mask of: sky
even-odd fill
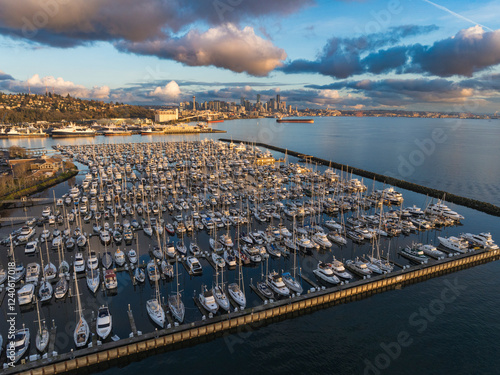
[[[197,102],[219,100],[239,102],[241,97],[254,102],[259,94],[264,101],[278,94],[288,104],[302,108],[419,110],[453,112],[495,113],[500,110],[500,1],[428,0],[159,0],[0,0],[0,91],[10,93],[24,92],[43,93],[47,90],[83,98],[147,105],[172,104],[190,100],[195,94]]]

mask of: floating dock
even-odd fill
[[[361,299],[374,294],[398,288],[481,264],[500,259],[500,250],[480,250],[437,261],[424,265],[420,265],[359,281],[275,301],[256,307],[220,315],[188,324],[181,325],[100,345],[29,362],[19,364],[12,368],[3,369],[5,374],[22,373],[32,375],[48,375],[65,373],[90,372],[100,370],[164,351],[175,349],[186,342],[216,337],[225,332],[235,332],[245,326],[252,325],[260,327],[267,322],[277,321],[335,305]]]

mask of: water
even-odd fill
[[[500,363],[493,343],[499,339],[499,324],[496,318],[500,303],[496,297],[500,291],[498,281],[499,263],[495,262],[434,279],[399,290],[376,295],[364,300],[334,307],[297,318],[259,328],[253,328],[203,344],[151,357],[123,368],[106,370],[106,374],[146,372],[204,373],[233,374],[267,373],[280,374],[289,373],[428,374],[496,373]],[[278,124],[272,119],[231,121],[216,126],[228,134],[207,135],[212,138],[229,137],[267,143],[376,172],[390,174],[413,182],[499,205],[500,169],[496,142],[500,134],[499,122],[469,120],[459,123],[437,119],[374,118],[317,118],[314,124]],[[124,338],[130,330],[126,315],[114,311],[125,311],[130,298],[136,321],[143,331],[153,330],[144,309],[139,309],[153,292],[148,284],[132,294],[128,293],[130,280],[126,274],[119,274],[119,284],[125,290],[111,300],[117,334]],[[435,243],[437,235],[489,231],[500,243],[500,219],[459,206],[450,206],[466,217],[463,227],[448,228],[441,233],[426,233],[418,239]],[[402,158],[409,162],[410,153],[419,149],[415,140],[432,139],[432,130],[437,127],[442,128],[447,139],[425,155],[423,162],[410,164],[413,170],[409,175],[401,168]],[[0,140],[2,148],[15,143],[33,147],[49,147],[54,144],[79,144],[82,139],[32,139],[28,140]],[[137,142],[165,140],[192,140],[206,137],[202,136],[128,137],[96,138],[94,142]],[[52,303],[50,308],[42,308],[47,320],[66,314],[73,314],[74,303]],[[441,294],[446,287],[446,281],[465,287],[452,303],[440,303]],[[406,205],[424,206],[428,200],[420,194],[403,191]],[[186,291],[198,288],[201,282],[211,282],[209,275],[194,281],[186,277],[181,282]],[[348,258],[361,250],[352,245],[342,250],[334,247],[337,258]],[[84,281],[80,281],[80,289],[84,294],[84,304],[93,308],[100,302],[89,296]],[[187,302],[187,321],[193,321],[200,314]],[[70,181],[63,186],[56,188],[56,196],[60,196],[75,181]],[[248,269],[244,279],[260,274],[260,269]],[[29,325],[37,313],[32,311],[23,316]],[[397,350],[398,334],[409,345]],[[422,318],[426,311],[421,309],[431,309],[425,330]],[[400,237],[390,246],[401,246],[406,240]],[[392,348],[392,357],[385,354],[383,347]],[[250,305],[258,302],[248,293]],[[5,333],[5,321],[0,323],[0,330]],[[164,291],[168,293],[170,285],[163,285]],[[41,195],[52,197],[51,190]],[[301,267],[308,267],[305,260]],[[287,267],[284,261],[280,266]]]

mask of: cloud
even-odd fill
[[[176,99],[181,95],[181,91],[178,84],[174,81],[171,81],[166,85],[162,87],[160,86],[157,87],[152,91],[147,94],[148,96],[157,98],[163,100],[172,100]]]
[[[438,29],[435,25],[422,26],[412,25],[406,25],[390,28],[385,32],[375,33],[361,36],[354,38],[331,38],[323,48],[322,52],[318,56],[315,61],[300,59],[292,61],[285,65],[281,70],[287,73],[318,73],[337,78],[345,78],[366,72],[371,68],[375,71],[384,71],[392,67],[386,61],[391,56],[387,53],[382,57],[378,51],[373,56],[369,56],[363,60],[362,56],[386,46],[391,46],[408,37],[429,33]],[[398,51],[398,63],[406,63],[406,57],[402,51]],[[393,56],[397,51],[390,50]],[[384,61],[380,60],[383,57]]]
[[[108,99],[110,94],[110,88],[106,86],[99,87],[95,85],[93,88],[89,89],[82,85],[78,85],[70,81],[66,81],[62,78],[56,78],[52,76],[49,76],[41,78],[38,74],[32,75],[32,77],[25,81],[11,80],[0,85],[0,87],[12,92],[28,92],[28,88],[33,93],[42,94],[46,93],[46,89],[52,90],[57,94],[64,95],[68,94],[75,97],[90,99]]]
[[[266,0],[239,1],[217,0],[212,1],[200,0],[71,0],[24,0],[20,1],[0,1],[0,32],[9,36],[15,36],[53,46],[66,47],[75,46],[94,41],[109,41],[124,40],[134,42],[158,38],[201,24],[212,26],[227,23],[237,23],[250,18],[266,16],[284,16],[314,4],[315,0],[274,0],[270,2]]]
[[[13,77],[11,75],[4,73],[1,69],[0,71],[0,81],[9,80],[13,80]]]
[[[475,26],[470,28],[459,31],[455,36],[436,42],[430,47],[415,46],[411,54],[413,60],[413,64],[423,72],[443,77],[447,77],[455,75],[464,76],[472,76],[475,72],[500,64],[500,29],[495,31],[485,32],[481,26]]]
[[[120,42],[116,44],[119,50],[143,55],[153,55],[161,58],[174,60],[190,66],[213,66],[228,69],[239,73],[244,72],[256,76],[265,76],[271,71],[282,64],[282,61],[287,57],[284,50],[275,46],[271,42],[256,35],[252,27],[246,27],[240,31],[234,24],[225,24],[211,29],[203,33],[197,30],[191,30],[183,37],[142,42]]]
[[[391,29],[386,33],[371,34],[363,37],[347,39],[333,38],[325,46],[316,60],[295,60],[286,64],[281,70],[287,73],[316,73],[337,78],[347,78],[358,74],[369,73],[376,74],[394,72],[399,74],[404,73],[417,73],[441,77],[462,76],[471,77],[474,73],[500,64],[500,30],[492,31],[484,31],[481,25],[461,30],[455,36],[437,41],[432,46],[423,46],[419,44],[392,46],[406,37],[436,30],[436,26],[405,26]],[[385,50],[381,48],[391,46]]]

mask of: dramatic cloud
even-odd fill
[[[13,80],[13,77],[7,74],[0,70],[0,81],[9,80]]]
[[[257,76],[264,76],[281,64],[286,57],[286,53],[283,49],[275,47],[271,42],[256,35],[253,28],[247,27],[241,30],[232,24],[225,24],[201,33],[197,30],[191,30],[184,37],[141,42],[121,42],[117,44],[117,48],[123,51],[146,55],[152,55],[162,58],[174,60],[190,66],[214,66],[231,70],[239,73],[244,72]]]
[[[98,87],[96,86],[91,89],[89,89],[84,86],[76,84],[70,81],[66,81],[62,78],[57,78],[50,76],[41,78],[38,74],[32,75],[32,77],[25,81],[11,80],[0,83],[0,88],[14,92],[28,92],[28,88],[33,93],[44,94],[47,89],[61,95],[70,95],[76,97],[92,99],[105,99],[109,98],[110,92],[110,88],[106,86]]]
[[[148,93],[148,96],[157,98],[163,100],[175,100],[181,95],[181,91],[178,84],[174,81],[171,81],[166,85],[162,87],[160,86],[157,87],[152,91]]]
[[[321,53],[315,61],[303,60],[294,60],[281,69],[287,73],[317,73],[337,78],[347,78],[358,74],[369,73],[376,74],[392,72],[399,73],[420,73],[442,77],[459,76],[472,76],[474,73],[500,64],[500,30],[485,32],[482,27],[477,26],[462,30],[452,37],[435,42],[432,46],[423,46],[418,44],[399,46],[392,46],[406,37],[436,30],[435,26],[420,27],[416,26],[392,28],[388,33],[378,33],[351,39],[332,38],[325,46]],[[381,48],[391,46],[385,50]]]
[[[282,70],[287,73],[318,73],[338,78],[346,78],[356,74],[360,74],[366,72],[371,68],[380,72],[394,67],[394,63],[387,63],[386,60],[391,58],[396,52],[387,53],[383,56],[377,56],[369,57],[363,61],[362,56],[386,46],[391,46],[408,37],[429,33],[438,29],[435,25],[424,26],[407,25],[391,28],[386,32],[366,35],[355,38],[333,38],[329,40],[316,60],[312,61],[303,59],[295,60],[287,64]],[[403,51],[397,51],[398,63],[406,63],[406,57]]]
[[[422,72],[444,77],[456,75],[465,76],[471,76],[476,72],[495,65],[500,64],[500,30],[485,32],[481,26],[477,26],[462,30],[453,37],[439,41],[428,47],[421,47],[415,46],[412,53],[413,64],[421,69]]]
[[[191,66],[204,66],[211,65],[259,76],[265,75],[279,65],[286,56],[283,50],[274,46],[271,42],[256,36],[252,28],[240,27],[240,22],[268,16],[284,16],[314,4],[315,0],[272,0],[235,1],[219,0],[212,1],[200,0],[45,0],[0,1],[0,35],[23,39],[33,43],[65,48],[88,44],[97,41],[115,42],[122,50],[135,51],[140,54],[149,54],[176,60]],[[196,31],[208,26],[208,31],[204,32]],[[178,37],[179,33],[186,33],[184,37]]]

